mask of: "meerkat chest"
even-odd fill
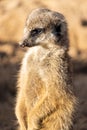
[[[38,46],[34,47],[33,47],[29,49],[25,56],[23,60],[23,66],[26,72],[27,71],[29,70],[30,72],[32,69],[35,70],[39,69],[39,66],[40,68],[42,64],[46,58],[49,52],[50,51],[48,51],[45,49],[41,47]]]
[[[44,86],[45,86],[41,76],[39,73],[40,71],[38,70],[42,70],[43,72],[42,65],[43,63],[41,62],[45,62],[42,60],[44,60],[47,54],[46,50],[41,49],[43,48],[37,47],[32,47],[34,48],[30,48],[28,52],[26,54],[23,60],[22,67],[21,69],[23,73],[22,72],[22,76],[25,77],[21,79],[24,79],[24,84],[25,84],[24,88],[25,86],[26,95],[28,95],[28,100],[29,98],[30,102],[35,103],[37,99],[41,97],[41,94],[42,96],[44,92],[45,94],[45,90]]]

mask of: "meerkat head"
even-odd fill
[[[24,34],[23,39],[21,43],[22,48],[23,47],[28,46],[26,47],[41,46],[48,47],[48,48],[53,46],[56,45],[60,48],[61,47],[68,48],[68,41],[67,30],[67,26],[65,18],[63,15],[57,12],[52,11],[48,9],[40,8],[41,9],[36,9],[33,11],[32,12],[28,17],[26,21],[26,24],[24,30]]]

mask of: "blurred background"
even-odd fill
[[[16,126],[17,126],[16,122],[16,118],[14,112],[15,101],[16,93],[16,87],[17,73],[20,67],[20,64],[26,50],[19,47],[18,43],[21,39],[23,34],[23,30],[27,15],[34,9],[39,7],[43,7],[63,13],[67,20],[68,24],[69,31],[70,45],[70,49],[69,53],[71,56],[73,61],[74,69],[74,85],[76,94],[79,99],[79,103],[80,103],[77,113],[76,120],[74,123],[74,130],[87,130],[87,0],[0,0],[0,130],[16,130]]]

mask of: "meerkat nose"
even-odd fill
[[[26,46],[21,42],[20,41],[19,46],[24,48]]]
[[[21,47],[25,48],[23,47],[28,46],[28,40],[26,39],[20,42],[19,43],[20,47]]]

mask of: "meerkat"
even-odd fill
[[[39,8],[31,12],[26,21],[26,24],[24,30],[24,35],[21,44],[22,47],[27,47],[29,48],[23,59],[21,68],[19,73],[18,82],[18,92],[16,106],[16,114],[19,124],[20,130],[70,130],[73,123],[72,124],[74,115],[77,102],[76,96],[75,96],[73,87],[72,78],[71,60],[68,54],[69,42],[67,24],[64,16],[61,14],[57,12],[49,10],[50,9]]]

